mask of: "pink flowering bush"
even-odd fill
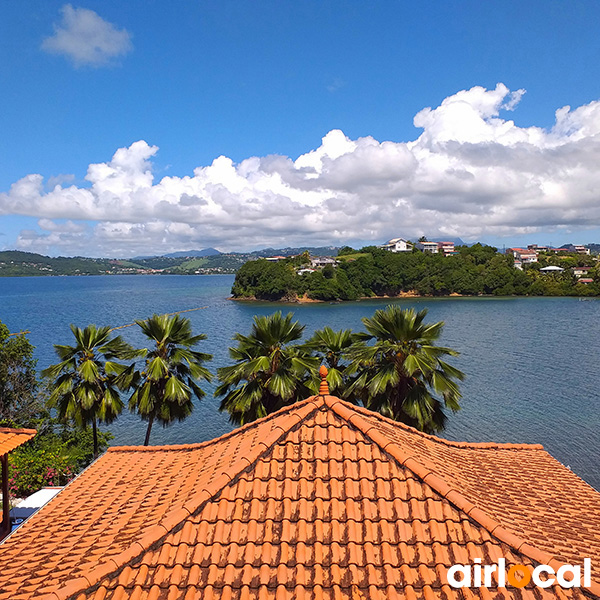
[[[74,466],[68,457],[54,451],[41,449],[26,448],[10,454],[9,461],[9,490],[11,497],[26,497],[45,486],[62,486],[75,476]]]

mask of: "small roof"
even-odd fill
[[[112,447],[0,545],[0,600],[103,600],[296,599],[411,599],[452,600],[496,597],[497,589],[452,590],[443,578],[453,563],[469,564],[477,558],[494,565],[501,556],[510,565],[548,563],[555,568],[568,561],[581,564],[584,557],[600,557],[600,494],[537,445],[453,442],[427,435],[329,395],[322,386],[320,394],[203,444],[150,447]],[[533,590],[530,585],[522,590],[508,587],[501,593],[504,599],[582,599],[579,590],[556,588]],[[600,598],[598,564],[593,563],[595,582],[585,595]]]
[[[0,456],[8,453],[15,449],[35,436],[37,432],[35,429],[17,429],[4,427],[0,427]]]
[[[540,271],[547,272],[561,272],[565,269],[557,266],[552,265],[550,266],[544,267],[540,269]]]

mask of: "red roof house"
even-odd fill
[[[112,447],[0,545],[0,600],[72,600],[346,599],[350,600],[495,598],[528,600],[600,598],[600,494],[537,445],[456,443],[427,435],[335,398],[323,389],[322,393],[211,441],[199,444],[153,447]],[[581,564],[585,557],[593,558],[593,583],[589,589],[516,587],[455,589],[447,584],[447,570],[455,563],[506,561],[506,565]]]

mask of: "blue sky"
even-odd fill
[[[442,2],[331,1],[273,2],[110,0],[68,4],[51,0],[20,0],[0,7],[0,71],[2,99],[0,149],[0,248],[17,248],[53,254],[128,255],[212,246],[225,250],[278,246],[381,242],[396,236],[460,237],[497,244],[600,242],[597,162],[600,152],[600,40],[597,34],[600,6],[596,1]],[[554,112],[568,105],[558,124]]]

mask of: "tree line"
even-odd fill
[[[313,272],[304,272],[303,266],[309,266],[310,258],[304,255],[277,262],[261,260],[249,261],[238,270],[231,294],[236,298],[253,298],[272,301],[295,300],[304,296],[314,300],[341,301],[372,297],[397,296],[404,292],[413,292],[425,296],[444,296],[455,294],[471,296],[482,295],[508,296],[512,295],[555,296],[572,295],[583,296],[600,294],[598,267],[594,257],[575,255],[558,256],[540,254],[538,263],[524,266],[524,270],[514,268],[514,260],[511,254],[499,254],[495,247],[477,244],[470,247],[458,246],[456,255],[447,256],[416,251],[395,253],[372,246],[357,251],[347,246],[339,250],[337,266],[329,266]],[[594,266],[590,275],[595,281],[590,284],[579,284],[571,269],[575,266]],[[554,265],[564,267],[564,272],[551,274],[540,272],[540,267]]]
[[[448,412],[459,410],[461,372],[446,361],[457,351],[436,344],[444,323],[425,323],[426,312],[391,305],[363,319],[364,331],[321,329],[303,341],[305,326],[296,321],[292,313],[255,316],[249,333],[234,335],[235,344],[229,348],[230,364],[216,369],[217,386],[213,395],[220,399],[219,410],[228,413],[231,423],[243,425],[317,393],[319,385],[318,368],[322,363],[328,367],[327,381],[332,394],[424,431],[432,433],[443,431]],[[214,378],[206,366],[213,356],[197,349],[207,336],[193,333],[190,319],[176,315],[156,315],[136,322],[149,342],[148,348],[134,348],[108,326],[71,327],[74,344],[53,346],[59,361],[42,371],[46,393],[43,409],[26,409],[25,404],[36,405],[31,399],[37,388],[32,347],[24,336],[7,337],[7,328],[0,329],[0,424],[34,426],[42,411],[54,415],[53,425],[65,428],[71,444],[78,430],[93,445],[86,455],[88,462],[107,445],[109,438],[99,431],[99,425],[113,423],[127,406],[146,423],[145,445],[149,444],[153,424],[166,425],[186,419],[192,413],[194,400],[206,396],[203,386]]]

